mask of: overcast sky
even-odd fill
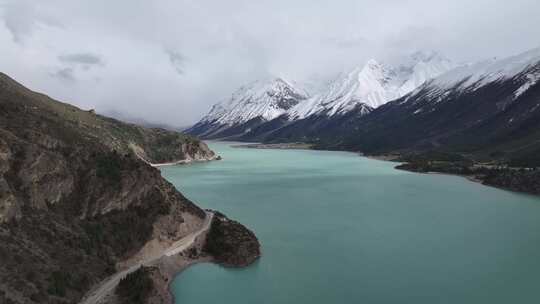
[[[362,64],[369,58],[386,59],[420,50],[436,50],[456,61],[469,61],[510,55],[540,46],[540,0],[501,0],[332,0],[213,1],[197,0],[0,0],[0,70],[33,89],[86,109],[93,108],[103,112],[112,110],[153,121],[182,126],[195,122],[215,103],[225,98],[240,84],[272,75],[299,81],[323,79],[347,68]]]

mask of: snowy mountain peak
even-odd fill
[[[356,68],[340,77],[329,86],[328,90],[299,104],[292,109],[290,119],[304,118],[311,115],[323,113],[330,116],[338,114],[342,114],[362,106],[369,108],[376,108],[389,101],[402,97],[427,81],[453,68],[454,64],[441,55],[435,52],[416,52],[398,66],[392,67],[373,59],[368,60],[364,66]]]
[[[374,59],[369,59],[364,67],[364,69],[378,70],[383,68],[383,65],[378,62],[378,61]]]
[[[461,66],[441,75],[428,84],[430,87],[437,88],[437,90],[448,90],[452,89],[463,90],[474,90],[487,84],[497,81],[506,80],[517,76],[523,73],[527,73],[523,77],[528,83],[532,83],[532,79],[540,78],[540,47],[511,57],[499,59],[491,59],[471,64]],[[528,72],[528,69],[535,69]]]
[[[292,83],[287,81],[282,78],[273,78],[269,80],[257,81],[241,87],[232,94],[231,98],[224,101],[213,106],[210,112],[204,117],[202,121],[211,122],[216,122],[229,125],[245,122],[258,117],[265,120],[270,120],[279,116],[285,113],[291,108],[296,105],[301,101],[308,98],[308,94],[301,89],[295,87]]]
[[[284,114],[293,120],[307,117],[314,114],[322,114],[330,116],[341,114],[360,109],[363,114],[385,103],[398,98],[407,94],[430,79],[439,75],[454,67],[451,62],[436,52],[416,52],[402,61],[397,65],[388,65],[374,59],[370,59],[363,65],[341,75],[325,89],[310,97],[308,93],[293,82],[278,77],[251,83],[240,88],[232,94],[230,98],[212,107],[211,111],[202,119],[202,123],[214,123],[224,125],[233,125],[246,122],[255,118],[259,118],[263,120],[271,120]]]
[[[401,84],[399,91],[400,97],[409,93],[429,80],[439,76],[455,68],[457,65],[436,51],[422,52],[424,51],[418,51],[410,55],[410,60],[398,66],[397,70],[403,79],[407,79]]]
[[[384,65],[373,59],[370,59],[366,64],[360,71],[358,74],[358,78],[360,82],[362,78],[363,79],[372,78],[383,80],[393,73],[394,72],[390,69],[389,69]],[[356,73],[356,70],[354,70],[353,73]]]
[[[442,102],[451,101],[455,110],[471,102],[469,93],[474,92],[474,96],[489,112],[493,110],[486,100],[494,99],[502,101],[495,104],[497,108],[504,108],[514,102],[520,102],[518,111],[524,104],[532,106],[528,112],[535,111],[538,107],[535,97],[540,81],[540,48],[517,55],[501,59],[491,59],[476,63],[456,66],[447,58],[436,52],[416,52],[390,63],[370,59],[364,64],[339,75],[332,83],[314,78],[310,87],[316,89],[311,97],[295,83],[279,78],[254,82],[235,91],[229,99],[214,106],[208,115],[187,131],[191,133],[209,138],[239,138],[243,139],[282,138],[279,136],[306,138],[307,134],[328,128],[335,128],[340,132],[347,128],[353,127],[358,130],[356,117],[366,115],[368,126],[386,112],[392,120],[404,114],[412,115],[432,113]],[[373,109],[398,98],[399,102],[393,103],[380,110]],[[440,119],[448,119],[446,108],[433,115],[441,115]],[[508,124],[513,123],[515,115],[507,119]],[[455,105],[456,100],[460,100],[460,105]],[[391,109],[398,109],[393,115]],[[408,102],[404,109],[400,106]],[[373,121],[368,117],[377,117]]]

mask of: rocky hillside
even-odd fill
[[[148,165],[141,157],[150,162],[163,162],[183,160],[205,160],[214,158],[214,153],[197,139],[177,133],[156,129],[146,129],[103,117],[54,100],[29,90],[2,74],[0,78],[0,303],[75,303],[93,286],[129,263],[152,245],[169,244],[201,228],[206,213],[184,197],[169,183],[161,177],[159,170]]]
[[[121,122],[117,120],[96,114],[93,110],[83,111],[71,105],[56,101],[45,95],[31,91],[11,79],[7,75],[0,73],[0,90],[2,101],[2,124],[22,131],[40,129],[44,132],[43,127],[48,126],[47,122],[54,123],[55,129],[50,130],[61,136],[64,144],[69,145],[78,140],[92,141],[94,139],[111,149],[121,154],[125,154],[134,150],[148,161],[154,163],[171,162],[181,160],[209,160],[215,157],[214,153],[202,142],[189,135],[157,128],[151,129]],[[50,136],[46,136],[42,140],[46,141]],[[50,142],[51,145],[61,144]]]

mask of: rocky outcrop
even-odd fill
[[[0,303],[75,303],[92,287],[112,274],[133,264],[135,260],[148,253],[163,248],[201,228],[206,213],[184,197],[172,185],[162,178],[159,171],[141,160],[137,152],[143,153],[149,162],[162,162],[215,157],[205,144],[189,136],[159,129],[147,129],[100,116],[51,99],[44,95],[30,91],[5,75],[0,74]]]
[[[209,232],[206,241],[203,251],[213,257],[215,262],[227,267],[244,267],[250,265],[261,256],[260,245],[254,233],[241,224],[233,220],[229,219],[221,213],[216,212]]]

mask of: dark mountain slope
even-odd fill
[[[456,152],[480,160],[496,160],[509,163],[535,166],[539,164],[540,91],[540,49],[534,49],[517,55],[500,59],[492,59],[471,64],[461,65],[424,83],[405,96],[374,109],[356,108],[349,112],[329,115],[325,111],[292,119],[285,114],[266,121],[258,121],[248,127],[237,127],[236,135],[228,134],[227,139],[268,143],[289,142],[303,142],[314,144],[314,148],[359,151],[370,154],[399,153],[414,153],[428,151]],[[307,107],[313,103],[306,102],[303,106]],[[330,104],[333,100],[321,100]]]
[[[304,142],[317,144],[323,142],[328,142],[335,138],[335,130],[345,130],[358,120],[361,117],[373,110],[365,105],[361,105],[356,108],[340,115],[329,116],[324,113],[308,116],[307,118],[289,121],[285,115],[260,125],[241,136],[236,139],[246,141],[253,141],[270,143],[285,142]]]
[[[427,86],[414,94],[387,104],[377,109],[370,114],[356,121],[354,129],[338,129],[333,131],[339,135],[332,141],[325,142],[323,146],[350,150],[359,150],[367,153],[376,154],[402,150],[447,150],[474,154],[480,157],[501,157],[507,160],[516,158],[529,157],[539,148],[540,132],[540,84],[534,84],[525,92],[517,97],[515,93],[523,84],[524,75],[540,71],[540,64],[511,79],[498,81],[472,90],[461,90],[454,88],[442,94],[434,93],[432,87]]]

